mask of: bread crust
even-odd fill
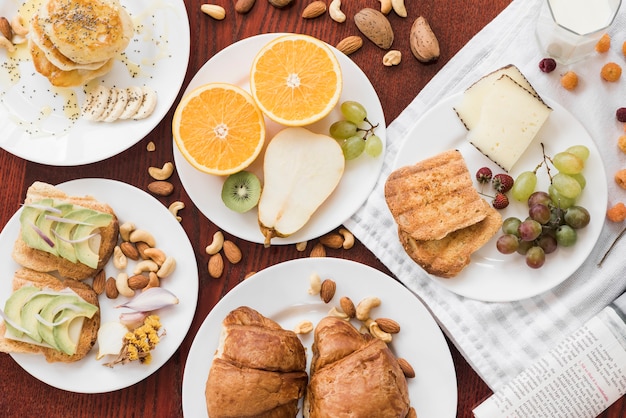
[[[58,362],[71,363],[81,360],[90,352],[96,341],[101,319],[99,308],[92,318],[84,318],[82,330],[80,335],[75,354],[68,355],[53,348],[8,339],[4,337],[7,326],[3,321],[0,325],[0,352],[13,353],[43,354],[48,362]],[[98,297],[91,287],[81,282],[71,279],[62,280],[49,274],[22,268],[15,272],[13,280],[13,291],[29,284],[41,288],[46,288],[57,291],[67,288],[71,289],[87,302],[99,307]]]
[[[78,262],[74,263],[68,260],[40,250],[29,247],[23,240],[20,233],[15,241],[12,256],[15,261],[22,266],[40,272],[57,272],[63,277],[79,280],[83,280],[94,276],[109,260],[117,243],[119,230],[119,222],[113,210],[108,204],[100,202],[90,196],[69,196],[59,189],[49,184],[41,182],[36,182],[27,189],[25,204],[36,202],[44,198],[51,198],[64,201],[113,215],[111,223],[106,227],[100,229],[99,263],[95,269]]]

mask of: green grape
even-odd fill
[[[543,266],[545,262],[545,253],[542,247],[538,246],[532,246],[527,250],[526,255],[526,263],[529,267],[537,269]]]
[[[358,157],[363,153],[365,146],[365,141],[361,137],[357,136],[353,136],[344,140],[340,144],[346,160],[350,160],[354,159]]]
[[[341,104],[341,111],[345,119],[358,125],[359,124],[364,121],[367,116],[367,112],[363,105],[355,101],[346,101]]]
[[[352,122],[344,120],[340,120],[335,122],[330,126],[329,130],[330,136],[336,139],[346,139],[352,136],[355,136],[357,132],[357,125]]]
[[[554,185],[549,185],[548,192],[552,200],[554,205],[562,209],[566,209],[574,205],[575,199],[565,197],[558,192]]]
[[[557,173],[552,179],[552,184],[557,192],[563,197],[571,199],[575,199],[582,193],[582,189],[579,183],[572,177],[566,174],[562,173]]]
[[[586,185],[586,179],[582,173],[577,173],[570,176],[573,177],[580,185],[582,190],[583,189],[584,189]]]
[[[527,201],[530,195],[534,192],[536,185],[537,181],[537,177],[535,173],[531,171],[526,171],[519,174],[515,180],[513,186],[511,190],[511,194],[513,198],[521,202]]]
[[[584,166],[584,161],[580,158],[574,154],[569,152],[558,152],[552,159],[554,165],[556,169],[565,174],[578,174],[583,170]]]
[[[568,225],[562,225],[557,228],[556,233],[556,238],[558,245],[564,247],[568,247],[572,246],[576,243],[577,239],[577,235],[576,230]]]
[[[503,222],[501,227],[504,234],[510,234],[519,237],[519,235],[518,228],[522,221],[519,218],[515,217],[507,217]]]
[[[588,157],[590,152],[588,148],[586,146],[582,145],[575,145],[567,148],[566,151],[575,155],[578,157],[584,162],[586,161]]]
[[[365,144],[365,152],[370,156],[375,158],[381,155],[383,148],[383,144],[381,139],[377,135],[373,134],[366,139]]]

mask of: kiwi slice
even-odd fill
[[[261,192],[261,183],[259,179],[254,173],[247,171],[242,171],[228,176],[223,185],[221,196],[224,203],[228,208],[236,212],[243,213],[248,211],[255,207],[259,200]]]

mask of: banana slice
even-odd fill
[[[113,88],[115,91],[116,96],[116,100],[110,112],[103,120],[105,122],[111,122],[116,121],[125,110],[128,102],[128,93],[126,89]]]
[[[110,89],[104,86],[100,85],[88,93],[82,109],[82,116],[86,119],[92,121],[97,121],[106,109],[110,94]]]
[[[157,95],[155,91],[149,87],[142,87],[143,99],[141,105],[137,111],[132,117],[132,119],[137,120],[143,119],[147,117],[152,114],[156,106],[157,100]]]
[[[129,119],[138,111],[141,106],[143,99],[143,92],[141,87],[135,86],[130,87],[126,88],[127,98],[127,103],[125,108],[123,112],[119,117],[119,119]]]
[[[107,101],[106,107],[104,111],[99,117],[96,121],[104,121],[109,115],[113,109],[117,101],[117,89],[111,88],[109,90],[109,97]]]

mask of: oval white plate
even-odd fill
[[[337,227],[356,212],[370,194],[378,178],[382,168],[383,156],[374,159],[364,154],[358,158],[347,162],[344,174],[337,188],[300,231],[290,237],[272,239],[272,245],[290,244],[316,238]],[[203,173],[197,170],[186,161],[174,143],[174,157],[178,173],[185,188],[194,203],[206,217],[222,229],[235,236],[256,243],[263,243],[264,238],[259,229],[256,208],[244,214],[236,213],[226,207],[221,200],[221,189],[225,178]],[[198,86],[211,82],[225,82],[238,85],[249,92],[249,72],[256,53],[268,42],[281,34],[264,34],[242,40],[224,49],[209,60],[196,74],[187,88],[185,94]],[[346,56],[333,48],[342,68],[344,86],[339,103],[348,100],[356,100],[366,107],[369,120],[374,124],[379,123],[376,133],[385,144],[386,140],[385,120],[380,102],[372,85],[358,66]],[[307,128],[315,132],[328,134],[328,128],[333,122],[342,118],[338,106],[328,116]],[[266,118],[267,140],[271,139],[282,127]],[[262,154],[247,170],[255,172],[262,181]]]
[[[326,315],[332,306],[338,306],[339,297],[348,296],[356,303],[367,296],[378,296],[383,303],[375,310],[375,316],[394,318],[401,324],[401,332],[395,335],[390,347],[397,356],[406,358],[416,371],[416,378],[408,379],[410,400],[420,418],[452,418],[456,416],[457,400],[457,385],[454,367],[449,349],[441,331],[428,311],[416,296],[394,279],[371,267],[351,261],[333,258],[307,258],[284,262],[262,270],[238,285],[220,300],[206,318],[195,337],[186,362],[183,380],[183,411],[185,416],[196,418],[208,417],[205,398],[205,384],[218,343],[224,317],[233,309],[245,305],[278,322],[286,329],[293,329],[301,320],[310,320],[314,325]],[[328,304],[324,304],[318,295],[308,295],[309,278],[312,273],[334,280],[337,286],[335,298]],[[312,352],[313,333],[300,336],[308,356],[308,369]]]
[[[591,222],[586,228],[578,231],[578,240],[574,247],[556,249],[556,253],[548,254],[544,266],[539,269],[532,269],[526,266],[524,258],[520,254],[504,255],[498,252],[494,244],[500,233],[473,255],[471,263],[455,278],[444,279],[431,275],[434,280],[451,291],[463,296],[484,301],[514,301],[534,296],[550,289],[568,278],[585,260],[595,245],[603,226],[608,192],[604,167],[595,144],[583,126],[562,106],[550,100],[546,100],[553,112],[525,153],[510,173],[514,178],[523,171],[532,170],[542,161],[541,141],[545,144],[547,155],[553,155],[572,145],[583,144],[591,150],[583,173],[587,181],[587,185],[578,203],[590,212]],[[463,155],[472,178],[481,166],[489,166],[495,174],[503,171],[466,141],[467,132],[452,107],[461,99],[459,94],[443,100],[424,115],[407,135],[393,168],[412,164],[449,149],[459,149]],[[527,215],[527,206],[510,198],[511,205],[501,212],[502,217],[515,216],[524,219]],[[547,191],[549,180],[544,168],[539,168],[537,190]],[[488,194],[494,190],[488,184],[483,191]],[[552,174],[557,171],[551,166]]]
[[[179,299],[179,304],[156,312],[160,317],[166,334],[152,352],[152,362],[147,366],[136,361],[110,368],[103,365],[112,355],[96,361],[98,343],[85,358],[75,363],[48,363],[42,355],[22,354],[11,354],[15,361],[26,371],[39,380],[59,389],[80,393],[103,393],[131,386],[156,372],[176,351],[187,334],[194,315],[198,296],[198,274],[195,256],[187,236],[182,227],[165,206],[148,194],[130,185],[116,181],[103,179],[79,179],[60,184],[59,188],[71,195],[81,196],[90,195],[112,207],[118,217],[120,224],[127,221],[132,222],[139,228],[149,231],[154,235],[158,247],[176,259],[177,264],[173,275],[162,280],[161,285],[175,294]],[[0,233],[0,253],[2,257],[0,271],[4,280],[0,281],[0,307],[4,305],[11,292],[13,274],[19,267],[11,257],[14,241],[19,235],[19,209]],[[120,296],[112,301],[103,294],[99,298],[102,322],[116,321],[123,309],[114,307],[128,299]],[[118,271],[110,262],[106,265],[107,277],[116,276]]]
[[[0,147],[13,154],[30,161],[57,166],[70,166],[86,164],[106,159],[127,149],[145,137],[163,118],[176,98],[185,76],[189,59],[190,41],[189,22],[184,2],[180,0],[122,0],[133,20],[136,32],[124,54],[125,58],[116,62],[111,72],[88,85],[103,84],[108,87],[149,86],[157,92],[158,102],[153,114],[142,120],[119,120],[112,123],[92,122],[83,119],[71,120],[62,108],[68,100],[76,100],[79,106],[83,103],[85,95],[82,87],[70,88],[54,88],[47,79],[35,71],[27,48],[19,55],[23,58],[18,64],[21,77],[15,82],[11,82],[6,68],[0,68],[0,132]],[[1,2],[0,11],[3,16],[13,16],[18,12],[14,2]],[[0,61],[7,61],[6,49],[0,50]]]

